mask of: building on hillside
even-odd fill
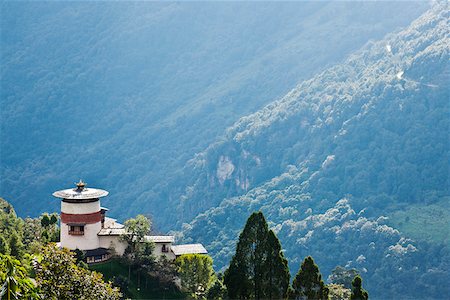
[[[61,221],[60,246],[73,250],[79,249],[85,252],[86,259],[88,263],[92,263],[101,262],[109,259],[114,254],[121,256],[123,255],[127,246],[121,237],[127,233],[124,225],[119,223],[114,219],[106,216],[108,209],[100,206],[100,198],[107,196],[108,192],[101,189],[87,188],[85,183],[80,180],[73,189],[67,189],[54,192],[52,196],[61,199],[61,212],[60,217]],[[207,254],[206,249],[200,244],[174,245],[175,240],[173,236],[155,236],[149,235],[144,238],[153,242],[155,246],[154,254],[157,259],[164,255],[169,259],[174,259],[179,256],[185,254]]]

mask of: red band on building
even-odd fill
[[[99,211],[95,213],[85,214],[70,214],[62,213],[61,211],[61,219],[62,223],[78,223],[91,224],[101,222],[102,217],[100,211]]]

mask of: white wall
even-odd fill
[[[171,250],[171,243],[165,243],[168,250],[168,252],[162,252],[162,247],[163,243],[154,243],[155,247],[153,253],[156,259],[159,260],[160,257],[164,255],[165,255],[167,259],[174,259],[176,258],[174,254]]]
[[[122,256],[127,246],[126,242],[122,241],[121,242],[120,236],[98,236],[100,245],[100,247],[106,248],[110,248],[113,247],[117,255]]]
[[[101,228],[101,222],[93,224],[86,224],[84,227],[84,235],[69,235],[69,227],[66,223],[61,223],[61,246],[73,250],[77,249],[84,250],[90,250],[94,249],[99,248],[99,240],[97,235]]]
[[[69,214],[86,214],[95,213],[100,211],[100,201],[91,202],[87,203],[70,203],[62,201],[61,202],[61,212]]]

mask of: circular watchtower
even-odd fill
[[[73,250],[77,249],[84,250],[90,250],[99,248],[99,239],[97,235],[102,227],[102,213],[100,205],[100,198],[107,196],[108,192],[104,190],[91,188],[87,188],[85,183],[80,180],[73,189],[67,189],[54,192],[53,196],[61,199],[61,232],[60,236],[61,246]]]

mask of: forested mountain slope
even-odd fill
[[[449,247],[449,134],[449,33],[448,26],[449,12],[445,3],[434,7],[401,32],[388,35],[382,40],[368,44],[345,61],[301,83],[281,99],[242,119],[227,130],[225,137],[191,160],[185,171],[192,180],[185,192],[178,213],[193,216],[211,207],[188,224],[184,224],[182,237],[202,242],[213,256],[218,268],[226,266],[234,249],[234,243],[247,218],[253,211],[262,210],[279,236],[292,270],[296,270],[304,256],[312,255],[327,275],[337,264],[355,267],[364,273],[365,283],[371,295],[377,298],[441,298],[450,292],[448,287],[450,262]]]
[[[172,211],[160,212],[177,204],[186,184],[177,174],[192,156],[209,145],[240,117],[253,112],[286,92],[299,82],[343,59],[371,39],[378,39],[397,28],[408,24],[428,7],[427,2],[357,3],[334,2],[266,3],[200,3],[40,2],[7,2],[1,2],[1,129],[0,194],[13,202],[20,216],[37,215],[43,211],[58,211],[58,202],[51,200],[51,192],[69,186],[81,177],[90,185],[107,189],[111,192],[104,204],[114,211],[120,211],[122,219],[140,212],[154,215],[156,225],[174,226]]]

